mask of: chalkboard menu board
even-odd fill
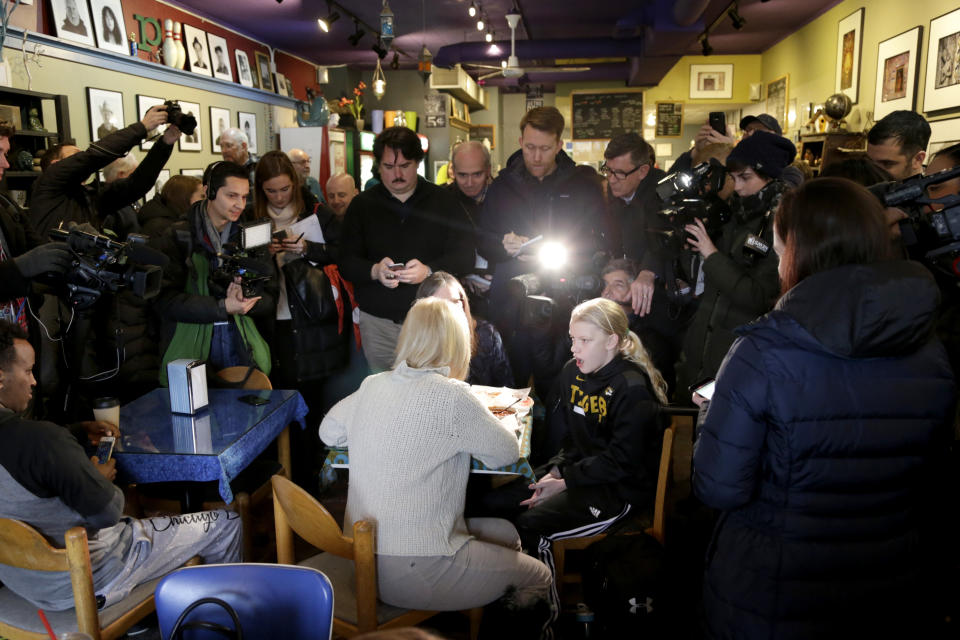
[[[599,139],[609,139],[619,134],[631,132],[642,133],[643,125],[643,93],[638,91],[631,92],[623,92],[571,93],[572,109],[572,137],[576,140]]]
[[[656,102],[656,137],[681,137],[682,133],[683,115],[683,103],[665,102]]]

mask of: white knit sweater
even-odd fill
[[[516,436],[499,422],[471,392],[467,384],[447,377],[448,369],[414,369],[402,363],[392,371],[366,377],[359,390],[336,404],[328,413],[319,427],[320,438],[330,446],[349,447],[350,471],[345,527],[348,532],[356,520],[372,520],[376,526],[376,541],[378,554],[408,556],[450,556],[470,539],[463,517],[466,487],[472,455],[492,469],[512,463],[520,457]]]

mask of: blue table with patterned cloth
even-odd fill
[[[209,389],[209,406],[191,416],[171,413],[168,388],[159,388],[122,407],[120,413],[121,437],[114,454],[120,479],[134,483],[185,481],[196,482],[219,481],[219,494],[227,504],[234,500],[230,482],[277,438],[280,461],[290,474],[288,425],[297,421],[303,429],[308,409],[300,393],[293,390],[279,390]],[[257,407],[240,400],[243,396],[253,395],[264,399],[266,403]]]

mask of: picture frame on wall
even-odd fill
[[[258,82],[255,82],[255,75],[256,71],[251,66],[246,52],[238,49],[235,52],[235,58],[237,66],[237,74],[240,84],[247,87],[253,87],[258,85]]]
[[[156,194],[160,193],[164,185],[171,178],[171,171],[168,169],[162,169],[159,173],[154,185],[151,189],[147,191],[144,198],[145,202],[151,201]]]
[[[960,8],[930,20],[923,111],[928,112],[960,106]]]
[[[187,60],[190,72],[211,77],[213,76],[208,48],[206,32],[190,25],[184,24],[183,27],[184,31],[183,44],[187,52]]]
[[[211,145],[213,153],[221,153],[220,136],[224,131],[230,127],[230,113],[229,109],[209,106],[210,117],[211,137]]]
[[[477,124],[471,124],[468,139],[475,141],[483,142],[487,140],[489,145],[489,149],[496,149],[496,138],[495,134],[496,126],[495,124],[487,124],[483,125]]]
[[[180,151],[202,151],[202,121],[199,104],[180,100],[179,104],[184,114],[193,115],[197,121],[197,126],[193,134],[189,136],[185,134],[181,135],[179,142],[179,147]]]
[[[96,36],[98,48],[129,56],[129,50],[127,42],[123,8],[120,0],[90,0],[90,7],[92,14],[92,22]]]
[[[180,169],[180,175],[195,177],[202,180],[204,172],[204,169]]]
[[[287,96],[292,98],[296,98],[293,87],[292,81],[290,77],[285,77],[285,80],[287,92]]]
[[[283,73],[279,73],[274,74],[275,81],[276,91],[279,95],[286,96],[288,95],[287,92],[286,78]]]
[[[138,117],[141,121],[151,107],[161,105],[165,102],[163,98],[137,94],[136,96]],[[153,129],[147,132],[147,136],[140,144],[140,149],[145,151],[151,149],[154,143],[153,138],[162,134],[168,125],[164,124],[159,127]]]
[[[251,153],[257,153],[257,131],[256,114],[247,112],[238,112],[238,129],[248,137],[248,151]]]
[[[0,120],[9,123],[17,130],[22,130],[22,123],[20,106],[16,105],[6,105],[0,104]]]
[[[733,76],[734,64],[690,64],[690,99],[715,99],[732,98]]]
[[[920,66],[919,56],[922,36],[922,27],[918,26],[879,43],[878,48],[874,110],[873,120],[877,121],[895,110],[913,110],[916,102],[916,91]]]
[[[233,82],[233,74],[230,61],[228,44],[225,38],[211,33],[207,33],[208,49],[210,53],[211,67],[214,77],[220,79]]]
[[[269,57],[263,52],[258,51],[254,53],[257,64],[257,69],[260,81],[260,88],[269,91],[274,91],[272,80]]]
[[[862,42],[862,31],[864,16],[864,8],[860,8],[838,22],[836,74],[835,81],[835,92],[847,95],[855,105],[858,101]]]
[[[789,75],[785,75],[767,84],[766,89],[766,105],[765,112],[775,117],[781,124],[781,128],[787,124],[788,113],[787,108],[789,96]]]
[[[125,122],[123,108],[123,94],[119,92],[91,87],[87,87],[88,109],[88,114],[90,126],[90,141],[97,141],[123,127]]]
[[[88,6],[86,0],[51,0],[50,4],[53,15],[53,20],[57,37],[62,39],[87,45],[92,47],[96,46],[94,40],[94,33]]]

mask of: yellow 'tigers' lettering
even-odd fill
[[[570,403],[580,407],[587,413],[598,415],[598,422],[602,422],[607,414],[607,410],[606,399],[602,396],[585,395],[578,385],[571,384],[571,390]]]

